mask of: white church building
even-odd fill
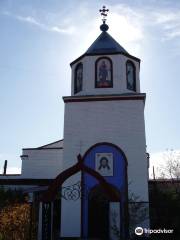
[[[101,11],[103,22],[100,27],[101,33],[84,54],[74,60],[71,64],[71,96],[62,97],[65,105],[64,122],[64,135],[62,140],[35,148],[24,148],[22,154],[22,173],[18,175],[0,175],[0,184],[8,187],[22,188],[29,193],[32,199],[38,206],[38,240],[71,239],[108,239],[113,240],[120,239],[127,240],[136,227],[149,228],[149,210],[148,205],[149,201],[148,190],[148,162],[146,148],[144,113],[146,94],[140,92],[140,59],[131,55],[117,42],[109,35],[106,20],[107,10],[104,6]],[[144,204],[144,209],[139,209],[134,213],[133,207],[137,202]],[[146,215],[143,220],[140,215],[139,222],[131,218],[137,218],[146,208]],[[38,201],[33,200],[38,195]]]

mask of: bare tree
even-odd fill
[[[180,180],[180,152],[172,149],[170,150],[168,150],[163,154],[164,162],[165,163],[161,164],[159,171],[160,175],[161,178],[175,180]]]
[[[161,168],[159,168],[159,174],[161,179],[166,179],[171,180],[171,184],[169,190],[172,190],[175,194],[179,194],[180,190],[180,151],[176,151],[172,149],[166,151],[163,156],[164,158],[164,164],[161,164]]]

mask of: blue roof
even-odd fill
[[[128,52],[117,42],[105,31],[102,31],[102,32],[99,36],[88,49],[85,53],[86,54],[100,54],[117,53],[123,53],[128,54]]]
[[[108,28],[109,29],[108,25],[104,22],[103,23],[100,27],[100,28],[102,32],[99,36],[88,49],[85,53],[78,58],[69,64],[71,65],[71,66],[78,61],[83,57],[87,55],[99,55],[110,54],[114,54],[118,53],[119,54],[123,54],[139,62],[140,62],[140,59],[135,57],[131,55],[109,34],[107,32]]]

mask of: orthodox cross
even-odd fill
[[[106,20],[107,14],[109,11],[109,9],[106,9],[106,6],[103,6],[101,10],[100,8],[99,12],[101,13],[101,16],[103,16],[103,20],[102,18],[103,23],[105,23],[107,19]]]

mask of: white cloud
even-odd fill
[[[159,31],[158,37],[163,40],[169,40],[180,37],[180,10],[174,9],[168,9],[167,7],[161,8],[148,7],[136,8],[137,7],[132,8],[127,5],[121,4],[111,6],[111,12],[108,21],[112,26],[112,32],[117,35],[118,29],[120,33],[119,38],[123,42],[127,44],[133,42],[139,42],[141,45],[140,41],[145,39],[147,31],[149,31],[149,25],[153,26],[154,28],[158,27],[158,28],[163,31]]]
[[[71,26],[65,29],[55,26],[50,28],[49,27],[49,31],[60,33],[62,33],[71,34],[75,32],[75,27]]]
[[[133,43],[136,49],[137,53],[141,47],[141,40],[145,40],[148,29],[147,27],[150,25],[159,27],[163,30],[158,34],[159,39],[168,40],[175,38],[180,37],[180,11],[165,8],[143,7],[139,8],[135,7],[130,7],[125,4],[109,5],[110,11],[108,18],[108,24],[110,28],[109,32],[122,44],[133,49],[131,45]],[[59,14],[53,14],[53,19],[50,25],[48,18],[52,19],[52,17],[48,16],[52,14],[48,13],[43,22],[39,21],[35,17],[29,16],[14,15],[8,11],[4,11],[3,14],[14,18],[18,20],[35,26],[41,29],[46,31],[53,32],[61,34],[73,34],[77,32],[84,32],[85,28],[84,24],[86,24],[86,30],[90,26],[89,36],[93,36],[97,31],[92,27],[96,22],[96,29],[98,23],[100,24],[99,19],[92,20],[89,22],[85,21],[81,21],[81,19],[88,17],[89,11],[87,10],[88,6],[84,5],[80,6],[77,14],[78,17],[73,16],[75,15],[67,16],[62,20],[59,16]],[[75,29],[73,22],[76,21],[80,28]]]
[[[11,14],[10,12],[6,11],[1,14],[12,17],[19,21],[27,23],[35,26],[41,29],[42,30],[64,34],[71,34],[75,31],[75,27],[71,26],[61,27],[54,25],[56,26],[51,26],[47,24],[41,22],[34,18],[35,17],[29,16],[23,16]]]
[[[179,14],[179,12],[175,13],[176,12],[170,12],[166,10],[167,11],[161,10],[163,11],[155,12],[154,14],[156,18],[155,17],[156,22],[161,24],[162,23],[167,23],[171,22],[176,21]]]
[[[141,25],[137,19],[133,24],[130,18],[130,16],[121,15],[117,13],[113,13],[111,16],[111,18],[109,20],[109,25],[111,25],[111,29],[112,33],[115,33],[112,35],[117,35],[117,29],[120,33],[118,37],[122,39],[120,40],[126,43],[132,42],[139,41],[142,39],[143,39],[143,29]]]
[[[160,26],[161,26],[164,32],[164,40],[170,40],[175,38],[180,37],[180,11],[171,10],[163,9],[162,10],[156,11],[153,13],[154,17],[154,22]]]
[[[16,19],[24,22],[30,23],[36,25],[40,27],[43,27],[45,25],[38,23],[40,22],[37,22],[34,18],[29,16],[25,17],[17,15],[18,16],[14,16]]]
[[[119,41],[128,46],[133,42],[138,51],[141,46],[141,40],[144,40],[147,36],[148,26],[150,25],[161,28],[158,35],[159,39],[165,40],[169,40],[180,37],[180,10],[163,7],[145,7],[131,7],[126,4],[115,4],[108,6],[110,10],[108,18],[108,23],[110,27],[110,31],[115,38]],[[18,20],[26,23],[31,24],[41,29],[46,31],[53,32],[61,34],[74,34],[76,31],[84,33],[85,27],[84,25],[86,24],[86,30],[90,26],[94,26],[95,21],[96,23],[96,28],[99,21],[94,20],[98,18],[92,18],[89,22],[81,20],[89,17],[87,16],[91,14],[87,4],[82,4],[82,2],[76,12],[76,16],[73,12],[62,19],[59,13],[47,13],[43,21],[40,21],[31,15],[27,16],[15,15],[7,11],[2,12],[4,15],[16,18]],[[95,32],[94,28],[90,28],[89,34],[92,36],[91,32]],[[73,26],[75,21],[77,26],[79,26],[76,30],[74,26]],[[94,9],[93,12],[94,15]]]

